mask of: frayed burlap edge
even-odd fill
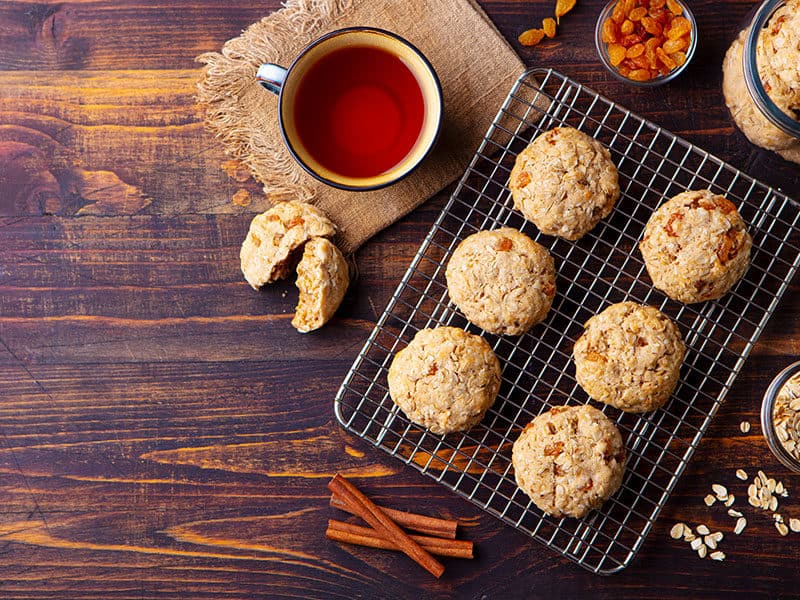
[[[251,131],[240,125],[245,120],[243,111],[252,109],[240,101],[240,97],[255,78],[258,68],[262,63],[277,60],[282,49],[298,45],[298,40],[308,40],[318,37],[317,32],[329,28],[334,21],[352,10],[352,0],[288,0],[282,8],[248,27],[242,35],[226,42],[220,53],[210,52],[197,56],[196,61],[206,65],[198,85],[197,100],[205,107],[205,124],[223,144],[227,153],[246,165],[271,200],[291,198],[309,201],[314,197],[314,190],[303,182],[303,172],[280,144],[261,145]],[[241,71],[242,89],[231,89],[231,75],[235,71]]]

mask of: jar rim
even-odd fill
[[[765,0],[758,9],[752,21],[743,49],[743,62],[745,81],[746,85],[755,104],[763,114],[771,123],[790,136],[800,138],[800,123],[785,113],[774,103],[765,90],[758,71],[756,49],[759,36],[773,14],[784,4],[786,0]]]

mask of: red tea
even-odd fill
[[[299,84],[295,96],[294,117],[300,141],[312,157],[323,166],[337,174],[348,177],[363,178],[379,175],[400,164],[417,142],[424,121],[424,100],[418,81],[407,65],[396,56],[380,48],[363,46],[341,48],[324,56],[309,69]]]

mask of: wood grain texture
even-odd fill
[[[792,597],[800,587],[800,541],[778,537],[767,514],[752,514],[743,536],[725,536],[726,562],[700,561],[686,545],[667,538],[676,519],[730,531],[734,523],[720,507],[701,503],[712,482],[724,483],[743,503],[746,487],[733,476],[735,468],[760,469],[783,480],[791,492],[781,511],[800,517],[800,480],[772,459],[757,427],[760,397],[773,374],[800,355],[800,300],[793,284],[634,564],[620,575],[601,579],[584,571],[344,431],[334,421],[331,398],[448,194],[444,192],[364,246],[356,257],[359,275],[335,320],[322,331],[301,337],[290,326],[296,293],[290,281],[253,293],[238,271],[238,248],[252,215],[268,206],[256,183],[236,171],[201,125],[201,110],[193,101],[197,53],[216,49],[250,23],[278,7],[277,0],[247,3],[86,0],[60,3],[0,2],[0,587],[2,598],[335,598],[372,597],[548,598]],[[616,81],[601,68],[591,42],[598,4],[583,1],[563,21],[558,37],[531,50],[518,47],[516,35],[551,13],[553,3],[484,1],[481,5],[530,66],[553,66],[790,194],[799,195],[798,168],[750,145],[732,124],[721,97],[721,58],[751,2],[692,2],[701,35],[697,57],[682,78],[659,90],[636,90]],[[461,520],[463,537],[476,543],[475,561],[447,560],[445,577],[436,582],[401,554],[336,544],[323,538],[328,518],[349,518],[328,506],[327,478],[343,471],[379,504]],[[746,436],[737,427],[744,418],[755,426]]]

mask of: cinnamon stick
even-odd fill
[[[374,529],[336,520],[329,520],[326,535],[329,539],[345,543],[389,550],[400,550],[394,543],[381,537],[379,533]],[[473,559],[473,543],[469,541],[446,539],[434,537],[417,535],[408,536],[433,555],[470,559]]]
[[[394,543],[402,551],[437,578],[441,576],[444,571],[444,566],[432,557],[430,553],[413,540],[391,519],[387,515],[352,484],[337,473],[329,483],[328,487],[332,493],[337,495],[360,517],[380,533],[381,537]]]
[[[403,527],[415,531],[431,536],[451,539],[455,539],[458,522],[454,520],[436,518],[403,511],[380,506],[387,516]],[[345,503],[334,494],[331,498],[330,502],[330,506],[353,514]]]

